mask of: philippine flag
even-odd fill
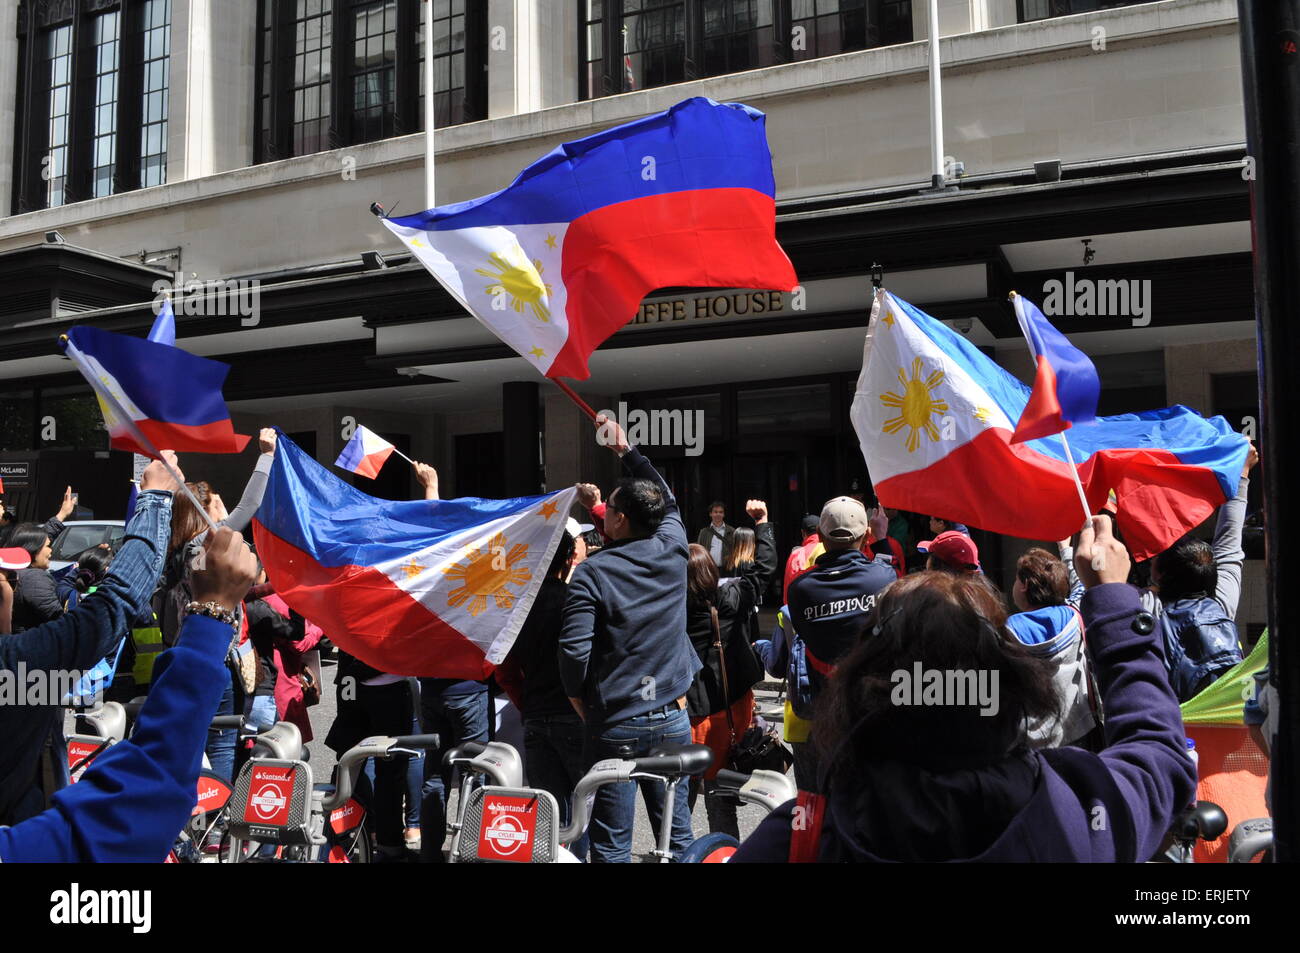
[[[65,351],[94,390],[109,433],[112,447],[159,459],[158,448],[180,452],[235,453],[242,451],[250,438],[235,432],[221,391],[230,366],[194,355],[172,346],[83,326],[70,329],[62,343]]]
[[[1017,443],[1062,432],[1077,423],[1090,423],[1095,419],[1100,390],[1099,379],[1091,360],[1052,325],[1034,304],[1021,296],[1013,294],[1012,300],[1017,318],[1036,362],[1036,376],[1029,399],[1018,421],[1011,441]]]
[[[693,98],[655,115],[560,146],[524,170],[508,188],[488,196],[403,217],[385,218],[385,224],[469,312],[548,377],[589,378],[587,359],[600,344],[632,318],[645,295],[664,287],[713,287],[792,290],[798,285],[792,265],[775,239],[775,185],[763,114],[747,106]]]
[[[882,290],[876,298],[864,348],[864,360],[850,414],[881,505],[936,515],[1009,536],[1058,541],[1078,531],[1083,522],[1078,495],[1059,437],[1012,442],[1015,426],[1030,401],[1030,391],[951,328]],[[1249,445],[1220,416],[1207,420],[1188,407],[1097,418],[1094,424],[1072,430],[1070,444],[1090,508],[1096,513],[1114,490],[1119,525],[1134,556],[1142,560],[1164,550],[1235,494]]]
[[[395,450],[395,446],[364,426],[358,426],[353,436],[335,462],[335,466],[372,479],[376,478],[388,458]]]
[[[545,496],[501,500],[385,501],[363,494],[323,468],[281,434],[265,494],[253,524],[256,549],[278,594],[293,609],[322,628],[338,647],[383,672],[399,675],[483,679],[506,657],[536,595],[564,530],[576,491],[573,487]]]

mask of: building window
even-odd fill
[[[61,3],[23,3],[18,7],[18,85],[13,206],[18,213],[124,192],[165,181],[167,100],[171,0],[67,0]]]
[[[585,99],[879,46],[908,42],[912,40],[912,0],[657,0],[582,0],[580,7],[580,98]]]
[[[68,25],[49,30],[46,37],[50,75],[48,145],[46,156],[48,178],[47,207],[56,207],[64,205],[69,149],[72,58],[71,49],[72,27]]]
[[[1024,23],[1051,18],[1096,11],[1148,2],[1150,0],[1017,0],[1019,22]]]
[[[170,32],[171,0],[149,0],[145,7],[144,26],[143,83],[141,113],[141,187],[149,187],[166,183],[167,143],[169,107],[168,77],[170,66]]]
[[[353,108],[353,128],[358,141],[371,141],[390,137],[395,134],[396,116],[396,0],[381,0],[356,5],[352,11],[354,52],[352,60]]]
[[[292,83],[293,107],[292,122],[294,155],[313,153],[327,148],[331,109],[331,66],[333,21],[331,0],[297,0],[294,23],[294,73]]]
[[[427,9],[431,7],[434,23],[435,125],[449,125],[486,117],[486,4],[458,0],[278,0],[259,0],[256,145],[254,161],[263,162],[416,132],[424,128],[423,74],[425,59],[423,28]]]
[[[119,13],[115,11],[102,14],[95,18],[94,44],[95,56],[95,97],[93,107],[93,154],[92,181],[93,197],[112,195],[117,143],[117,117],[119,56]]]

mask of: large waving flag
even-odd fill
[[[1059,436],[1012,443],[1014,428],[1030,400],[1030,390],[952,330],[920,310],[882,291],[874,304],[851,415],[878,497],[884,506],[929,513],[1014,537],[1059,541],[1077,531],[1082,523],[1078,496]],[[1135,557],[1144,560],[1168,547],[1236,492],[1248,445],[1220,416],[1206,420],[1187,407],[1098,418],[1094,424],[1071,430],[1070,444],[1090,508],[1100,510],[1114,489],[1120,529]]]
[[[715,287],[793,290],[798,283],[792,266],[775,239],[775,185],[763,114],[747,106],[693,97],[661,113],[560,146],[524,170],[508,188],[488,196],[384,221],[387,226],[464,307],[546,376],[587,379],[589,354],[633,317],[646,294],[663,287]]]
[[[573,487],[546,496],[499,500],[476,499],[398,502],[375,499],[344,483],[280,434],[270,479],[253,525],[257,550],[276,591],[290,607],[321,627],[337,646],[372,666],[390,674],[475,679],[484,678],[505,658],[527,614],[555,551],[576,493]]]
[[[1035,305],[1020,295],[1014,295],[1012,300],[1018,321],[1036,361],[1036,375],[1029,399],[1018,421],[1012,440],[1017,443],[1062,432],[1077,423],[1090,423],[1095,419],[1101,383],[1090,359],[1053,326]]]
[[[175,347],[84,326],[71,329],[61,344],[96,393],[113,448],[129,451],[157,459],[159,448],[180,452],[233,453],[242,451],[250,438],[235,432],[221,391],[230,366],[219,362],[195,356]]]
[[[357,426],[355,432],[335,462],[335,466],[372,479],[376,478],[388,458],[396,449],[393,444],[363,426]]]

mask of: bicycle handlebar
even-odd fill
[[[365,761],[374,758],[386,759],[392,756],[394,749],[403,746],[417,748],[436,747],[436,736],[425,735],[399,737],[375,736],[365,739],[342,755],[338,761],[336,783],[334,792],[322,799],[322,808],[327,814],[341,806],[351,797],[356,777]],[[432,737],[434,744],[427,743]]]
[[[217,731],[215,730],[235,729],[242,728],[244,724],[244,720],[242,715],[219,715],[213,717],[209,725],[209,730]]]
[[[438,734],[420,734],[418,735],[400,736],[393,738],[394,747],[406,748],[425,751],[437,748],[440,742]]]
[[[482,743],[469,741],[460,744],[446,752],[443,758],[444,767],[460,761],[467,761],[479,755],[486,749],[486,745]]]

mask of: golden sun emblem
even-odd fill
[[[987,424],[991,417],[991,412],[989,408],[980,406],[973,411],[973,416],[982,423]]]
[[[511,296],[510,305],[515,312],[522,314],[526,306],[531,308],[535,317],[544,322],[549,322],[549,310],[543,298],[549,298],[553,286],[544,282],[541,276],[544,269],[540,260],[529,260],[517,242],[507,255],[496,251],[488,257],[495,270],[476,269],[477,274],[494,281],[483,290],[490,296],[505,294]]]
[[[899,415],[884,421],[883,432],[890,434],[896,433],[906,427],[910,428],[905,444],[909,453],[915,451],[919,445],[921,431],[933,442],[939,441],[940,433],[931,420],[933,415],[948,412],[947,402],[932,398],[931,393],[944,379],[944,373],[939,370],[932,371],[925,379],[921,379],[922,361],[919,357],[913,361],[910,379],[901,367],[898,374],[904,394],[900,395],[891,391],[879,396],[885,406],[900,409]]]
[[[516,544],[506,552],[506,536],[498,532],[489,542],[486,548],[467,549],[465,562],[458,562],[444,569],[444,574],[459,580],[462,584],[448,592],[448,607],[455,607],[468,603],[466,608],[471,616],[476,617],[487,609],[489,595],[498,609],[510,609],[514,604],[516,595],[506,587],[512,585],[521,586],[531,580],[531,570],[515,565],[528,554],[528,544]]]

